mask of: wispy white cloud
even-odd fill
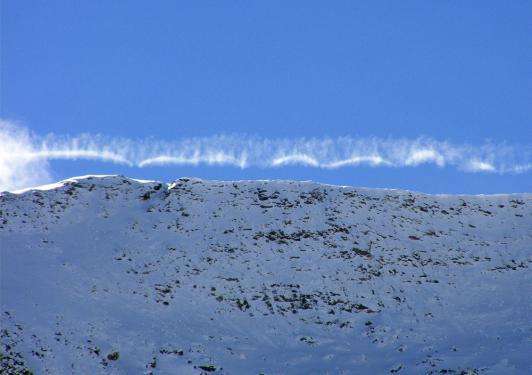
[[[9,190],[42,184],[49,182],[51,177],[47,158],[33,158],[28,155],[35,153],[34,146],[35,141],[29,131],[23,128],[8,122],[0,120],[0,191]]]
[[[469,164],[466,167],[466,169],[473,171],[496,172],[496,168],[489,162],[485,161],[471,160]]]
[[[50,161],[88,159],[141,168],[166,165],[209,166],[232,166],[240,168],[256,167],[265,168],[295,165],[327,169],[362,166],[377,167],[413,167],[430,164],[440,167],[451,167],[468,172],[499,173],[525,173],[532,170],[531,146],[512,146],[505,144],[485,143],[481,145],[457,144],[421,137],[415,139],[371,138],[358,138],[350,137],[328,138],[269,139],[234,135],[217,136],[166,141],[152,139],[134,140],[123,138],[111,138],[98,135],[83,134],[75,136],[60,136],[52,134],[40,136],[10,122],[0,120],[0,190],[12,190],[49,182],[51,178]]]

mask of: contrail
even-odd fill
[[[302,166],[326,169],[332,169],[361,166],[380,167],[414,167],[425,164],[431,164],[437,167],[451,167],[467,172],[504,173],[526,173],[532,169],[532,152],[530,146],[485,143],[480,145],[458,144],[421,137],[413,139],[340,137],[332,138],[271,139],[238,135],[224,135],[208,137],[179,139],[174,141],[164,141],[153,139],[134,140],[125,138],[112,138],[99,135],[84,134],[73,136],[60,136],[52,134],[41,136],[8,121],[0,120],[0,191],[17,189],[49,182],[51,178],[50,161],[88,159],[142,168],[165,165],[210,166],[230,166],[244,169],[249,167],[270,168],[288,166]]]

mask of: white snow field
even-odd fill
[[[340,187],[307,182],[271,181],[222,182],[183,178],[169,184],[134,180],[120,176],[84,176],[39,189],[0,194],[1,308],[1,374],[250,374],[532,374],[532,194],[477,196],[438,196],[395,190]]]

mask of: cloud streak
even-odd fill
[[[230,166],[240,168],[269,168],[291,166],[301,166],[328,169],[363,166],[376,167],[414,167],[427,164],[439,167],[451,167],[468,172],[499,173],[526,173],[532,169],[531,147],[486,143],[480,145],[456,144],[424,137],[414,139],[372,138],[358,138],[350,137],[328,138],[271,139],[233,135],[227,135],[166,141],[153,139],[135,140],[123,138],[111,138],[98,135],[83,134],[75,136],[60,136],[52,134],[40,136],[10,122],[0,120],[0,190],[12,190],[49,182],[51,178],[50,161],[89,159],[141,168],[172,165],[191,166]]]

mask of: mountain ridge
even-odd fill
[[[354,188],[295,181],[209,181],[184,177],[168,184],[155,181],[138,181],[121,176],[83,176],[62,181],[43,190],[34,189],[0,194],[2,366],[7,372],[26,369],[40,373],[249,373],[285,374],[298,373],[519,373],[530,371],[532,295],[531,291],[532,193],[485,195],[434,195],[391,189]]]
[[[10,191],[2,191],[0,194],[21,194],[35,190],[39,190],[44,191],[59,188],[70,182],[76,182],[80,180],[91,179],[111,179],[126,180],[138,183],[157,183],[165,185],[168,187],[178,181],[189,180],[207,183],[292,183],[310,184],[334,188],[349,188],[361,190],[367,190],[400,192],[416,194],[428,196],[451,197],[479,197],[502,196],[527,195],[532,195],[532,192],[493,193],[485,194],[449,193],[428,193],[420,191],[400,188],[367,187],[363,186],[342,185],[332,184],[311,180],[270,179],[254,179],[232,180],[221,180],[207,179],[191,176],[186,176],[180,177],[171,182],[164,182],[157,180],[148,180],[133,178],[118,174],[104,174],[100,175],[94,174],[75,176],[52,183]]]

